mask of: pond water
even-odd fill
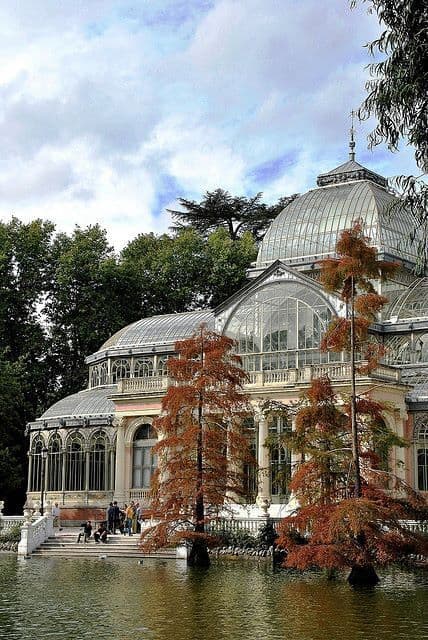
[[[19,559],[12,555],[0,555],[0,640],[76,639],[93,638],[116,640],[160,639],[165,640],[340,640],[420,640],[428,638],[428,572],[412,573],[396,570],[383,574],[381,584],[373,589],[354,591],[344,582],[328,582],[320,575],[296,575],[248,561],[223,561],[215,564],[207,571],[189,570],[182,561],[145,559],[141,565],[134,559],[72,559],[48,558]]]

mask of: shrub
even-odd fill
[[[0,543],[15,542],[19,542],[21,537],[21,525],[17,524],[3,531],[0,530]]]

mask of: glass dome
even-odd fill
[[[414,226],[411,214],[401,207],[390,207],[398,199],[385,189],[385,179],[367,170],[357,163],[351,162],[318,177],[320,188],[312,190],[296,199],[280,213],[270,226],[261,245],[257,261],[259,267],[279,259],[289,263],[309,263],[333,254],[340,231],[351,227],[355,219],[363,219],[365,226],[365,232],[380,252],[415,263],[417,241],[412,244],[409,238],[409,231]]]
[[[101,347],[100,351],[113,348],[130,347],[171,343],[190,337],[198,328],[201,324],[205,324],[210,329],[214,329],[214,313],[210,310],[189,312],[156,316],[141,319],[132,324],[125,327],[109,338]]]

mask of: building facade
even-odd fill
[[[162,398],[168,386],[167,358],[174,353],[175,341],[191,336],[203,322],[209,328],[234,338],[249,378],[245,391],[250,395],[255,414],[246,426],[252,434],[259,471],[247,470],[245,514],[256,514],[261,505],[269,504],[272,515],[283,515],[289,507],[288,483],[294,463],[291,453],[284,447],[269,449],[264,444],[269,434],[293,427],[268,407],[294,404],[313,379],[328,374],[337,392],[350,392],[350,365],[345,354],[321,353],[320,340],[332,317],[346,314],[344,304],[334,296],[326,294],[318,282],[319,260],[333,255],[339,233],[360,219],[380,258],[401,264],[394,277],[377,285],[390,302],[372,328],[373,337],[387,347],[384,362],[369,376],[357,376],[357,394],[370,390],[373,398],[393,407],[383,417],[391,428],[410,442],[410,447],[394,449],[389,467],[413,487],[428,494],[428,277],[414,275],[417,262],[416,243],[408,238],[414,221],[387,187],[387,180],[357,163],[351,150],[349,161],[318,178],[316,187],[296,199],[278,215],[267,231],[245,287],[215,309],[145,318],[121,329],[86,359],[89,370],[88,388],[57,402],[29,426],[30,440],[27,502],[37,505],[41,498],[61,504],[63,518],[78,522],[115,499],[120,503],[134,500],[148,506],[151,477],[157,462],[152,450],[157,438],[151,425],[161,409]]]

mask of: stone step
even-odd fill
[[[33,556],[74,558],[79,557],[118,557],[147,558],[176,559],[176,550],[172,548],[167,548],[149,553],[143,553],[139,548],[139,536],[110,536],[107,543],[95,543],[92,538],[88,543],[76,543],[76,533],[67,533],[58,535],[49,539],[33,552]]]
[[[125,552],[114,552],[107,550],[103,553],[99,552],[94,553],[88,552],[90,553],[78,551],[70,553],[68,550],[45,550],[41,548],[33,552],[32,557],[60,557],[72,559],[76,558],[137,558],[142,560],[150,558],[153,559],[165,560],[176,559],[175,552],[173,555],[169,554],[144,554],[138,551],[123,553]]]

